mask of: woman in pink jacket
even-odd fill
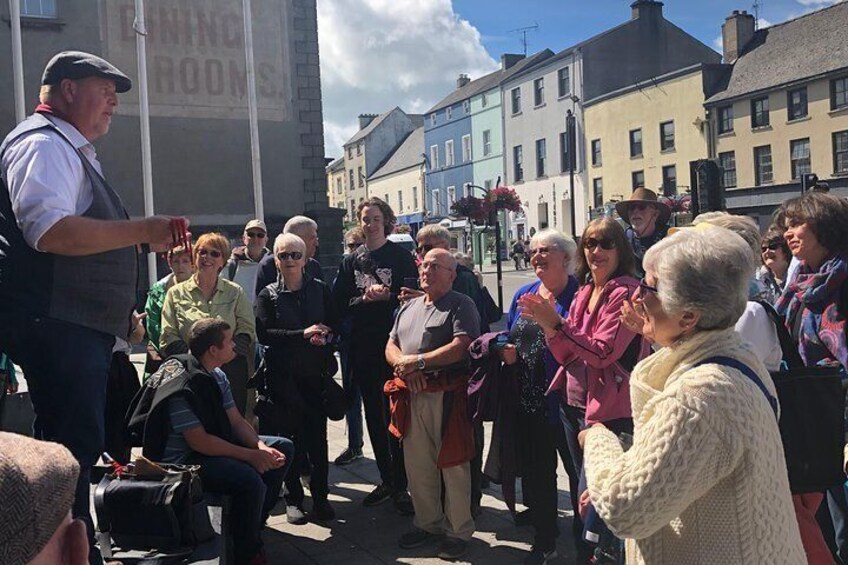
[[[549,389],[549,394],[565,389],[564,423],[568,444],[576,467],[582,467],[582,450],[577,441],[578,431],[595,423],[602,423],[616,433],[632,433],[633,426],[629,390],[629,374],[634,365],[649,354],[649,345],[620,322],[620,309],[629,300],[640,282],[632,276],[635,271],[635,258],[621,226],[612,218],[600,218],[589,223],[580,241],[582,252],[578,254],[577,279],[584,283],[576,295],[566,318],[561,318],[549,303],[532,294],[524,295],[520,301],[522,315],[537,322],[544,330],[548,347],[561,366]],[[585,481],[581,476],[581,490],[585,488]]]

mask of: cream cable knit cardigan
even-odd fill
[[[584,462],[591,502],[614,533],[626,540],[627,564],[655,565],[801,565],[806,563],[790,495],[782,445],[774,413],[761,390],[744,375],[732,368],[712,364],[690,369],[697,361],[718,355],[734,358],[754,369],[774,396],[774,384],[760,361],[732,328],[726,330],[701,332],[674,346],[663,348],[638,364],[631,373],[631,398],[635,427],[633,448],[624,453],[615,435],[603,428],[593,427],[586,438]]]

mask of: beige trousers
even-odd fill
[[[441,445],[441,438],[444,392],[411,393],[410,424],[402,442],[409,488],[415,511],[414,525],[419,529],[435,534],[445,534],[449,537],[467,540],[471,538],[475,528],[471,510],[470,494],[471,490],[470,464],[466,463],[440,470],[436,464]],[[445,487],[444,508],[441,497],[442,480]]]

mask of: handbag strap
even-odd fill
[[[697,363],[694,367],[707,364],[716,364],[730,367],[739,371],[753,382],[761,391],[765,396],[774,413],[776,418],[778,418],[778,404],[777,399],[773,397],[757,374],[747,365],[735,359],[724,356],[714,356]]]
[[[110,480],[107,473],[101,480],[95,488],[93,500],[97,517],[97,526],[96,535],[100,548],[101,556],[105,559],[109,559],[113,557],[112,546],[112,542],[110,533],[111,527],[105,508],[105,492]]]
[[[774,324],[776,330],[782,353],[782,360],[786,362],[787,366],[791,369],[804,368],[804,363],[800,356],[796,343],[792,338],[783,320],[780,315],[771,304],[763,300],[758,300],[757,302],[765,311]],[[799,313],[796,317],[800,317]]]

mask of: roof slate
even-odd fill
[[[357,142],[364,138],[373,131],[393,112],[401,109],[398,107],[393,108],[393,109],[383,113],[373,119],[369,125],[361,129],[348,140],[344,145],[346,146]]]
[[[389,175],[421,164],[423,160],[422,154],[424,150],[424,127],[421,126],[411,132],[399,145],[396,149],[386,160],[369,178],[369,180]]]
[[[848,42],[845,37],[848,26],[848,2],[841,2],[830,7],[822,9],[786,22],[756,31],[754,36],[732,67],[726,89],[712,96],[706,103],[709,104],[775,88],[784,85],[833,72],[848,67]]]

